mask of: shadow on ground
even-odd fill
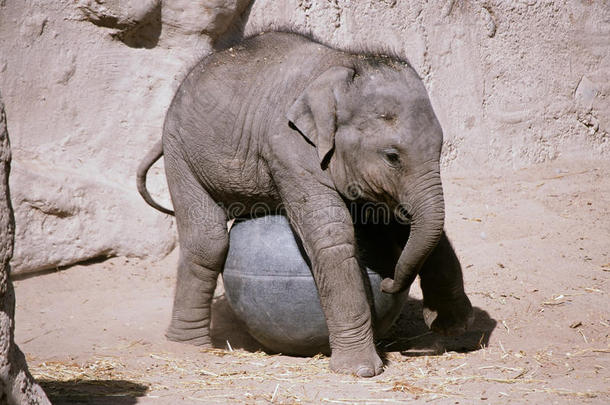
[[[54,405],[65,404],[124,405],[137,404],[137,398],[145,395],[148,390],[147,386],[129,381],[121,380],[77,380],[59,381],[55,380],[39,379],[38,381],[51,401]]]
[[[490,317],[487,312],[477,307],[473,308],[475,316],[474,322],[470,329],[461,336],[451,337],[446,337],[430,331],[424,321],[422,313],[423,305],[422,300],[409,299],[406,303],[400,316],[386,337],[379,342],[379,348],[384,351],[398,351],[407,356],[411,356],[441,354],[448,351],[463,352],[469,352],[478,350],[487,346],[491,335],[498,322]]]
[[[474,307],[475,319],[473,326],[463,335],[456,337],[445,337],[430,331],[424,322],[422,312],[423,304],[422,300],[408,299],[398,319],[389,332],[387,337],[379,341],[378,346],[382,351],[393,352],[399,351],[406,356],[431,355],[441,354],[447,351],[464,352],[475,351],[487,346],[491,335],[498,322],[490,317],[488,313],[478,307]],[[238,348],[253,352],[258,351],[265,351],[271,354],[275,352],[268,351],[247,332],[245,324],[235,315],[224,296],[220,296],[213,301],[211,333],[214,346],[218,348]]]
[[[245,323],[240,320],[235,314],[231,308],[226,297],[223,295],[214,299],[212,307],[211,336],[214,347],[225,349],[234,348],[239,348],[250,352],[263,351],[268,351],[248,333]]]

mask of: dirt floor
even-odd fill
[[[368,380],[328,372],[328,357],[301,358],[265,354],[232,315],[220,291],[216,299],[213,332],[218,349],[207,350],[166,341],[163,334],[170,316],[176,253],[157,263],[118,258],[17,280],[16,339],[28,358],[31,370],[56,404],[286,403],[385,404],[418,400],[452,404],[475,403],[610,403],[610,301],[608,297],[610,264],[610,164],[601,162],[569,163],[557,162],[511,173],[489,174],[448,173],[444,179],[447,208],[447,229],[464,269],[466,289],[477,312],[474,328],[461,338],[443,338],[427,332],[421,313],[421,293],[416,286],[390,338],[379,343],[386,352],[387,367],[382,375]]]

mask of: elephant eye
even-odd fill
[[[389,150],[384,150],[381,152],[386,163],[393,167],[399,167],[401,162],[400,160],[400,156],[396,150],[395,149],[391,149]]]

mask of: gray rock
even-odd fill
[[[88,178],[73,172],[62,171],[39,164],[22,164],[14,165],[10,185],[15,189],[11,197],[16,208],[15,215],[17,224],[15,238],[15,254],[11,264],[21,273],[59,267],[90,259],[114,256],[151,256],[160,258],[169,253],[175,246],[175,238],[166,236],[175,232],[172,217],[152,211],[133,190],[94,178]]]
[[[9,262],[13,253],[14,229],[14,221],[9,189],[9,176],[11,160],[11,150],[9,141],[3,102],[0,94],[0,404],[19,404],[46,405],[50,403],[41,387],[34,380],[28,370],[25,357],[14,341],[15,294],[10,276],[10,266]]]
[[[133,29],[147,22],[153,16],[155,11],[161,4],[161,0],[80,0],[78,3],[78,8],[83,14],[84,18],[101,27],[112,28],[120,30],[126,30]]]
[[[574,93],[575,99],[582,104],[587,107],[591,107],[599,91],[596,85],[589,79],[585,76],[583,76],[580,81]]]
[[[190,35],[208,35],[213,38],[217,38],[221,34],[227,30],[232,22],[243,12],[245,8],[250,2],[250,0],[210,0],[204,1],[182,0],[167,0],[163,2],[163,22],[169,30],[174,30],[180,33]]]

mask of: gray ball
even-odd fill
[[[227,300],[238,318],[244,322],[250,334],[264,346],[274,352],[307,356],[319,353],[329,353],[328,331],[309,263],[300,243],[294,235],[286,218],[278,214],[236,222],[230,232],[230,246],[223,273],[223,278]],[[374,303],[376,336],[381,336],[389,329],[400,313],[409,292],[393,295],[382,293],[380,287],[382,277],[370,267],[367,271],[369,283],[367,287]]]

